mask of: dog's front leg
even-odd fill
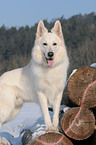
[[[57,96],[56,97],[54,100],[53,107],[53,124],[54,130],[58,131],[58,127],[59,119],[59,113],[60,105],[62,97],[62,93],[61,93]]]
[[[44,119],[44,120],[46,127],[47,132],[48,130],[52,130],[52,125],[51,120],[48,109],[48,104],[46,96],[41,92],[36,93],[38,94],[38,98],[40,103],[40,105]]]

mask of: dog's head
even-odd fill
[[[54,25],[54,26],[51,31],[52,32],[48,32],[48,31],[45,27],[43,22],[41,20],[39,23],[37,29],[35,44],[34,49],[33,47],[33,52],[32,52],[34,59],[37,63],[42,64],[45,66],[49,66],[52,67],[59,63],[60,63],[61,59],[62,61],[62,55],[64,58],[64,53],[66,53],[66,49],[64,43],[62,31],[61,25],[59,21],[60,20],[57,20]]]

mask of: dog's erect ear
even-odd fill
[[[61,24],[59,20],[57,20],[54,25],[54,26],[51,31],[51,32],[56,33],[59,37],[63,39],[63,36]]]
[[[48,31],[45,27],[43,21],[39,21],[37,29],[36,37],[37,39],[41,37],[45,32],[49,32]]]

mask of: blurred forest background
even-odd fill
[[[61,23],[65,41],[67,48],[68,55],[70,60],[70,66],[68,72],[68,76],[72,71],[73,69],[82,67],[83,66],[88,66],[93,63],[96,62],[96,15],[93,11],[92,13],[84,15],[79,14],[71,17],[72,18],[66,19],[62,16],[61,18],[57,18],[59,19]],[[37,23],[34,26],[30,27],[29,26],[16,28],[16,27],[7,28],[4,25],[0,27],[0,75],[6,71],[11,70],[15,68],[22,67],[24,66],[30,61],[32,48],[34,44],[35,36],[36,35]],[[58,19],[53,19],[49,24],[46,19],[45,21],[44,19],[44,23],[46,27],[50,30],[53,26],[55,22]]]

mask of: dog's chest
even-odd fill
[[[62,69],[61,71],[60,68],[56,68],[42,69],[41,68],[37,71],[39,72],[35,74],[36,76],[35,75],[36,79],[34,80],[37,80],[37,86],[40,90],[47,91],[47,93],[49,92],[52,93],[50,92],[55,92],[59,90],[63,90],[62,89],[64,86],[64,77]]]

